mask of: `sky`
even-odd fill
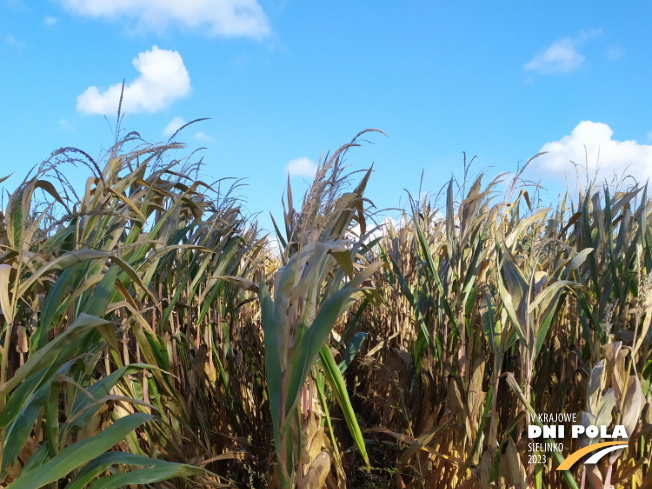
[[[203,156],[202,177],[206,182],[232,176],[246,184],[237,190],[249,215],[258,214],[263,227],[270,229],[269,212],[281,219],[281,201],[289,175],[295,195],[303,193],[322,155],[348,142],[363,129],[376,128],[387,134],[369,133],[364,144],[348,153],[351,170],[374,169],[366,194],[379,209],[405,206],[408,194],[437,193],[452,176],[462,180],[464,155],[476,157],[471,170],[492,176],[514,171],[539,152],[548,151],[529,166],[523,177],[541,183],[543,198],[553,201],[576,176],[572,162],[583,164],[602,181],[624,171],[644,183],[652,172],[652,4],[609,2],[511,1],[305,2],[285,0],[0,0],[0,177],[13,173],[2,185],[5,193],[16,188],[30,169],[61,147],[76,146],[96,158],[112,144],[120,87],[125,80],[123,129],[138,132],[146,142],[164,142],[183,123],[200,118],[211,118],[185,128],[177,139],[187,145],[175,156]],[[63,171],[81,191],[89,174],[80,168]]]

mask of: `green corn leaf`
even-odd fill
[[[22,296],[37,280],[49,272],[57,270],[62,270],[73,265],[90,260],[99,259],[111,260],[117,265],[137,284],[144,290],[148,290],[142,282],[140,278],[130,265],[120,258],[108,252],[84,249],[68,252],[51,261],[46,265],[37,270],[36,273],[32,274],[28,280],[21,284],[18,290],[18,294]]]
[[[73,470],[85,464],[105,452],[114,445],[122,440],[132,431],[144,423],[153,419],[152,415],[137,413],[118,419],[108,428],[94,436],[65,448],[54,457],[45,463],[28,471],[23,470],[20,475],[7,489],[37,489],[54,482],[66,476]]]
[[[16,192],[10,196],[9,202],[7,208],[7,236],[10,246],[17,251],[25,250],[29,243],[23,243],[24,234],[26,230],[27,221],[29,214],[33,192],[38,188],[40,188],[51,196],[62,205],[65,205],[55,188],[49,181],[33,179],[23,183]]]
[[[5,435],[5,444],[3,453],[2,466],[6,468],[8,464],[14,464],[34,426],[39,413],[45,408],[52,379],[51,377],[49,381],[37,389],[28,399],[22,398],[20,402],[23,402],[22,409],[8,426]],[[66,366],[66,369],[70,366],[69,362]]]
[[[421,310],[415,300],[414,295],[411,291],[397,264],[392,257],[390,258],[392,265],[393,272],[398,282],[402,292],[408,300],[416,316],[418,326],[419,326],[423,340],[428,346],[432,356],[436,358],[440,359],[442,355],[442,348],[438,336],[434,333],[430,333],[423,317]],[[433,343],[433,336],[435,341]]]
[[[135,373],[145,369],[155,369],[156,367],[144,364],[130,364],[114,371],[110,374],[102,378],[93,384],[87,389],[87,393],[94,397],[97,400],[101,399],[108,395],[111,390],[123,376]],[[90,408],[95,402],[83,393],[78,393],[74,401],[73,406],[70,412],[70,418],[75,419],[71,422],[67,422],[66,430],[70,433],[83,428],[100,408],[100,403]]]
[[[170,464],[169,465],[153,464],[148,468],[135,470],[127,473],[111,475],[98,480],[89,486],[89,489],[115,489],[130,485],[138,486],[155,483],[176,477],[189,477],[206,472],[204,470],[185,464]]]
[[[353,330],[359,322],[364,312],[369,306],[371,303],[371,301],[368,294],[365,294],[365,299],[361,302],[352,318],[347,325],[340,339],[335,348],[339,349],[342,344],[344,340]]]
[[[571,261],[564,270],[563,275],[563,279],[569,279],[571,273],[578,268],[585,262],[587,258],[594,250],[593,248],[585,248],[576,254]]]
[[[56,375],[51,385],[49,391],[47,401],[45,407],[45,431],[47,435],[47,443],[50,456],[53,457],[59,452],[59,396],[62,389],[62,384]]]
[[[37,388],[50,380],[61,367],[61,364],[50,364],[45,368],[33,373],[26,378],[25,381],[16,388],[8,399],[4,409],[0,415],[0,428],[6,429],[7,427],[24,407],[27,399],[28,401]],[[65,366],[66,370],[70,363]]]
[[[10,392],[24,380],[32,372],[38,370],[54,360],[59,354],[61,348],[87,332],[105,324],[110,324],[108,321],[92,316],[81,314],[74,323],[67,328],[64,332],[38,351],[29,356],[28,360],[15,372],[13,377],[0,386],[0,395],[5,395]]]
[[[362,455],[369,470],[370,464],[364,441],[364,439],[356,418],[355,413],[351,404],[343,377],[333,357],[328,345],[323,345],[319,353],[327,380],[344,415],[349,431]]]
[[[298,399],[305,379],[313,364],[320,350],[326,341],[337,319],[347,305],[351,305],[351,295],[356,291],[354,287],[348,286],[341,289],[330,297],[322,304],[314,321],[297,343],[293,349],[287,374],[288,380],[286,395],[286,411],[284,415],[288,416]]]
[[[497,282],[502,303],[506,310],[517,335],[522,342],[525,342],[525,335],[522,329],[512,296],[504,285],[502,277],[499,275],[497,278]]]
[[[265,360],[270,407],[274,429],[275,445],[278,452],[280,445],[280,428],[279,423],[281,408],[280,402],[282,385],[281,380],[282,376],[280,359],[279,354],[280,349],[279,344],[284,339],[279,337],[276,325],[275,305],[270,296],[269,291],[263,280],[259,288],[262,320],[264,331],[265,353]]]
[[[63,312],[67,306],[68,298],[64,296],[69,284],[75,277],[76,267],[72,266],[65,269],[60,275],[55,283],[48,292],[43,303],[40,316],[40,327],[36,330],[35,335],[32,339],[32,344],[40,348],[45,345],[47,338],[47,332],[53,327],[55,322]]]
[[[186,477],[206,473],[204,469],[184,464],[174,463],[150,458],[145,456],[122,452],[107,452],[87,463],[71,482],[65,487],[69,489],[83,489],[96,478],[115,465],[125,465],[131,467],[148,467],[144,470],[135,470],[122,474],[115,474],[126,477],[115,478],[111,476],[98,479],[91,487],[105,488],[110,487],[120,487],[130,484],[148,484],[175,477]],[[114,485],[118,483],[123,485]]]
[[[319,400],[322,406],[331,441],[333,448],[333,455],[339,470],[341,470],[342,464],[339,447],[336,439],[334,430],[332,426],[332,422],[325,393],[324,384],[325,380],[323,375],[317,375],[315,385],[316,383]]]
[[[448,296],[445,291],[438,272],[432,257],[432,253],[426,237],[418,222],[418,216],[416,213],[413,220],[417,234],[418,240],[432,276],[434,278],[444,310],[452,326],[454,336],[460,336],[460,328],[452,308],[448,300]]]
[[[358,332],[350,339],[338,367],[341,373],[344,373],[350,365],[358,352],[367,338],[369,334],[365,332]]]

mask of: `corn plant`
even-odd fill
[[[524,188],[510,201],[492,202],[498,179],[483,187],[480,176],[460,190],[469,189],[455,204],[454,181],[448,184],[443,214],[427,201],[413,207],[412,219],[405,217],[397,227],[390,225],[378,247],[379,258],[387,265],[378,287],[384,301],[374,303],[362,316],[359,325],[372,325],[371,338],[384,338],[376,344],[367,342],[366,359],[357,366],[361,397],[375,400],[366,404],[375,414],[368,421],[380,444],[388,436],[406,447],[400,457],[387,453],[386,458],[396,457],[394,477],[400,487],[471,487],[507,484],[578,488],[580,475],[526,464],[526,439],[522,435],[530,412],[578,412],[586,400],[581,379],[587,378],[610,334],[627,341],[637,354],[629,356],[639,371],[648,363],[649,326],[647,241],[649,212],[644,190],[617,192],[612,200],[609,188],[588,197],[580,195],[581,207],[567,206],[567,195],[555,210],[535,208],[530,193]],[[616,461],[612,472],[618,481],[646,467],[643,458],[635,466]],[[649,443],[637,438],[639,458]],[[554,463],[560,464],[563,454],[555,454]],[[598,276],[598,287],[591,283]]]
[[[283,266],[275,274],[273,283],[274,299],[270,295],[267,284],[261,283],[260,296],[265,337],[265,357],[277,463],[276,471],[280,487],[321,488],[330,474],[332,459],[336,461],[341,474],[341,464],[324,395],[324,378],[330,387],[344,415],[348,427],[363,458],[368,460],[361,432],[351,406],[345,384],[328,344],[330,333],[342,313],[354,303],[353,296],[361,290],[381,264],[366,264],[361,254],[363,242],[351,243],[345,238],[353,221],[357,222],[364,237],[366,225],[363,204],[363,194],[370,175],[369,170],[352,192],[342,193],[342,160],[348,149],[356,144],[355,139],[321,163],[314,181],[304,198],[300,212],[295,212],[289,180],[285,217],[285,235],[277,234],[283,248]],[[325,415],[332,438],[327,438],[321,425]]]
[[[220,447],[212,452],[209,420],[201,417],[201,402],[186,404],[185,395],[167,373],[171,370],[198,389],[188,373],[204,372],[204,364],[177,361],[202,351],[211,335],[200,330],[208,312],[196,291],[201,290],[213,306],[228,287],[221,277],[250,266],[255,254],[243,260],[244,238],[255,245],[255,230],[246,231],[235,201],[217,193],[217,200],[208,198],[197,190],[211,187],[198,181],[185,185],[186,176],[174,170],[179,162],[165,163],[162,155],[181,146],[175,143],[124,151],[124,146],[136,138],[132,133],[119,142],[106,154],[104,170],[88,155],[78,150],[66,149],[52,155],[62,163],[84,163],[93,173],[80,200],[63,199],[53,183],[42,176],[47,173],[59,175],[57,162],[47,164],[9,197],[2,238],[0,304],[4,321],[0,397],[3,473],[18,487],[38,487],[67,477],[72,484],[80,475],[68,474],[88,461],[80,487],[90,482],[112,465],[149,467],[130,471],[114,479],[124,484],[130,481],[153,482],[173,477],[206,474],[205,470],[187,464],[198,451],[207,455],[194,462],[225,457]],[[120,441],[135,456],[96,458]],[[183,277],[160,276],[161,267],[178,256],[183,262],[170,264],[184,271]],[[197,312],[175,322],[180,299]],[[39,189],[52,199],[34,212],[32,200]],[[179,433],[187,430],[198,441],[194,448],[184,443]],[[38,466],[61,467],[60,471],[47,470],[54,479],[45,480]],[[169,332],[169,323],[173,329],[172,349],[167,350],[163,339]],[[198,437],[189,424],[198,422],[205,430]],[[156,413],[160,421],[138,429]],[[166,455],[169,462],[145,457]],[[189,335],[197,342],[191,350]],[[132,431],[139,430],[144,442]],[[95,446],[96,452],[82,447]],[[174,327],[183,322],[184,330]],[[112,406],[107,417],[107,403]]]
[[[36,176],[22,184],[9,198],[0,269],[0,306],[2,310],[4,339],[0,377],[0,451],[2,462],[1,476],[11,488],[39,488],[68,478],[68,487],[82,487],[91,482],[113,465],[133,466],[132,472],[96,480],[93,487],[112,487],[116,484],[148,483],[181,476],[185,477],[205,473],[201,468],[150,459],[140,450],[134,431],[155,417],[143,410],[154,410],[152,405],[136,398],[124,378],[149,366],[119,362],[119,341],[112,322],[102,317],[110,313],[116,284],[121,283],[117,290],[147,290],[137,272],[115,253],[76,245],[70,237],[74,234],[74,226],[63,226],[57,230],[43,230],[40,226],[48,211],[37,214],[30,212],[35,190],[41,188],[60,204],[66,205],[51,183]],[[115,457],[106,451],[124,439],[136,453]],[[123,415],[106,415],[106,403],[123,405],[127,408]],[[101,357],[110,353],[117,362],[99,367]],[[102,380],[93,382],[93,373],[104,370]],[[117,394],[119,382],[130,395]],[[65,327],[59,327],[65,316]]]
[[[198,487],[340,488],[349,487],[454,488],[636,488],[652,486],[652,327],[652,206],[645,186],[621,189],[590,187],[561,197],[556,206],[542,207],[535,187],[520,184],[520,171],[502,196],[499,192],[506,177],[471,176],[465,163],[463,182],[451,180],[442,187],[442,200],[421,196],[394,219],[375,227],[365,195],[371,171],[346,175],[344,158],[363,133],[322,161],[312,184],[298,205],[287,182],[282,221],[275,221],[277,252],[234,197],[239,181],[199,179],[200,162],[173,158],[181,148],[174,135],[166,144],[144,145],[136,133],[129,133],[96,160],[81,150],[62,148],[8,196],[0,221],[0,450],[2,485],[14,488],[59,487]],[[583,423],[625,424],[629,446],[597,465],[556,471],[563,458],[589,440],[569,444],[542,464],[528,464],[527,426],[533,413],[582,412]],[[72,164],[89,174],[80,196],[64,179]]]

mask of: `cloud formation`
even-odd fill
[[[584,168],[588,166],[588,174],[591,179],[598,171],[598,184],[606,178],[609,182],[614,175],[620,176],[632,175],[639,181],[643,182],[652,176],[652,145],[639,144],[634,140],[619,141],[613,138],[613,131],[607,124],[582,120],[573,130],[570,135],[566,135],[559,140],[544,144],[540,151],[549,152],[535,160],[539,167],[551,173],[561,176],[567,175],[570,179],[574,178],[575,170],[571,161],[584,167],[580,170],[580,177],[585,174]]]
[[[25,46],[25,42],[17,38],[12,34],[9,34],[5,36],[5,40],[8,44],[13,46],[17,48],[22,48]]]
[[[165,128],[164,127],[163,134],[165,136],[171,136],[186,123],[182,118],[175,116]]]
[[[199,131],[194,134],[194,137],[196,140],[208,142],[214,141],[213,137],[207,134],[202,131]]]
[[[624,56],[624,51],[622,48],[616,47],[610,47],[606,52],[607,58],[612,61],[618,60]]]
[[[257,0],[184,0],[183,2],[176,0],[58,0],[62,5],[73,13],[87,17],[123,22],[130,21],[135,23],[135,28],[162,31],[173,25],[179,25],[189,29],[200,30],[211,36],[263,38],[270,31],[267,17]]]
[[[525,71],[532,71],[541,74],[565,74],[580,69],[585,61],[585,57],[578,51],[578,46],[587,40],[600,34],[600,30],[593,30],[580,33],[576,38],[568,37],[556,40],[549,47],[532,58],[529,62],[524,65]]]
[[[64,131],[64,132],[71,133],[75,132],[75,128],[74,127],[68,120],[64,118],[59,118],[58,122],[60,129]]]
[[[179,52],[160,49],[154,45],[152,50],[141,53],[131,62],[141,74],[132,82],[125,85],[122,109],[124,113],[153,113],[170,106],[175,100],[187,96],[191,91],[190,78]],[[119,103],[122,84],[118,83],[111,86],[106,90],[101,92],[96,86],[91,86],[77,98],[77,110],[84,114],[99,114],[104,115],[116,113]]]
[[[315,176],[318,165],[306,157],[301,157],[291,160],[285,167],[285,172],[289,174],[291,178],[296,177],[300,177],[311,178]]]

